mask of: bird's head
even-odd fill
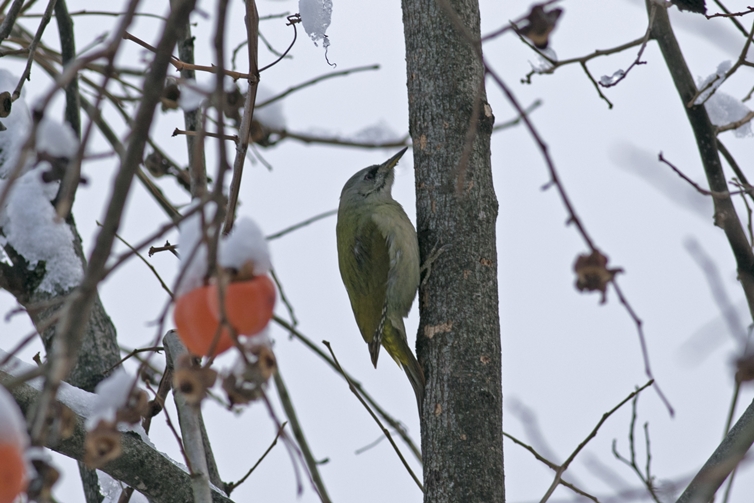
[[[359,171],[352,176],[346,183],[341,194],[341,203],[346,202],[352,202],[357,203],[367,199],[375,201],[381,199],[391,199],[391,190],[394,179],[394,168],[407,149],[405,148],[399,152],[382,164],[370,166]]]

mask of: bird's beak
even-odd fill
[[[380,171],[386,172],[394,168],[398,163],[398,162],[405,153],[409,147],[406,147],[393,156],[380,166]]]

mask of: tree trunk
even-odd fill
[[[422,261],[445,244],[442,254],[432,263],[429,278],[420,289],[419,300],[421,318],[417,342],[418,358],[425,371],[427,382],[421,424],[426,502],[504,502],[501,362],[495,225],[498,208],[491,177],[490,136],[494,120],[484,90],[484,68],[481,59],[478,0],[402,0],[407,65],[410,131],[413,142],[417,197],[417,225]]]

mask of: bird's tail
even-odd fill
[[[407,342],[402,318],[397,318],[385,323],[381,342],[389,354],[398,362],[405,372],[413,388],[416,398],[420,416],[421,416],[425,385],[425,378],[424,373]]]
[[[422,415],[423,404],[425,385],[425,377],[422,369],[417,360],[411,352],[408,352],[409,358],[408,364],[402,362],[402,366],[413,388],[416,397],[420,418]]]

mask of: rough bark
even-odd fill
[[[425,502],[504,502],[501,360],[495,226],[498,208],[491,177],[490,136],[494,120],[484,92],[484,68],[476,46],[468,38],[479,40],[479,12],[477,0],[402,0],[407,65],[410,133],[412,138],[417,192],[417,223],[422,261],[426,261],[434,249],[447,245],[431,267],[432,272],[419,294],[421,320],[417,340],[418,358],[425,371],[427,382],[421,425],[424,468]],[[466,27],[462,35],[459,23]]]

